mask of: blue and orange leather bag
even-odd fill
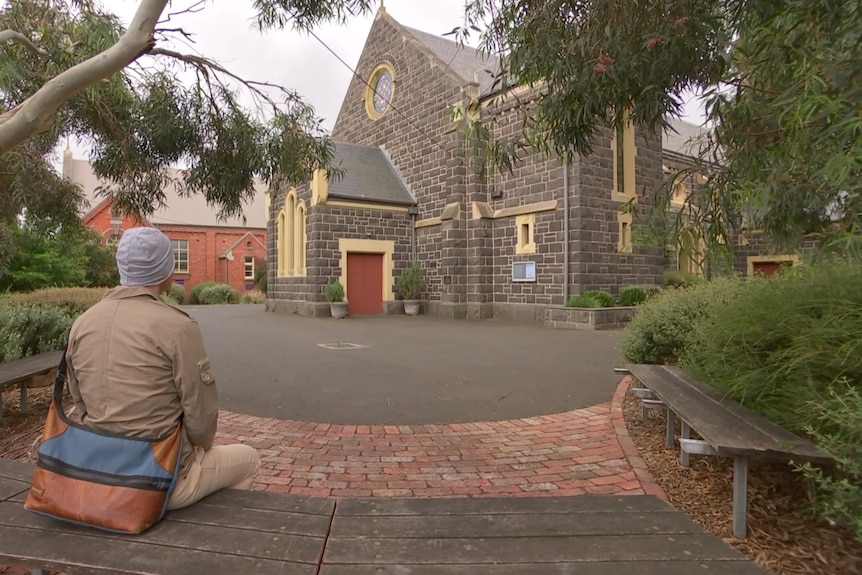
[[[183,441],[180,423],[168,436],[154,439],[136,438],[107,433],[73,422],[63,410],[63,393],[66,377],[66,362],[64,353],[55,379],[54,392],[38,452],[36,468],[24,506],[27,510],[56,519],[119,533],[139,534],[164,518],[169,499],[177,480]]]

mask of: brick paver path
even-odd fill
[[[262,467],[254,488],[269,491],[324,496],[424,496],[646,494],[664,495],[652,479],[627,434],[622,417],[622,398],[629,383],[624,379],[612,402],[564,413],[513,420],[441,425],[400,426],[360,426],[324,424],[256,417],[224,411],[220,413],[218,443],[242,442],[258,448],[262,456]]]

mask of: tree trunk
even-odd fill
[[[85,88],[120,71],[142,54],[152,48],[154,41],[154,29],[169,0],[142,0],[129,27],[116,44],[99,54],[66,70],[50,80],[35,93],[20,104],[0,116],[0,154],[21,144],[33,136],[49,129],[60,106]]]

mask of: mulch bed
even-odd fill
[[[752,462],[749,467],[748,502],[748,538],[736,540],[731,533],[732,511],[732,459],[691,455],[691,467],[685,468],[679,464],[679,449],[665,447],[665,416],[662,410],[650,410],[646,420],[641,420],[640,401],[627,393],[624,405],[624,415],[629,434],[659,485],[663,488],[671,503],[705,528],[775,575],[805,574],[820,575],[850,575],[862,573],[862,543],[855,541],[850,533],[818,521],[813,516],[803,480],[788,464]]]
[[[52,396],[53,390],[51,386],[37,388],[28,389],[28,411],[24,413],[19,412],[19,391],[17,387],[13,389],[5,391],[2,395],[2,418],[0,418],[0,458],[19,460],[26,460],[29,450],[33,443],[41,434],[41,430]]]

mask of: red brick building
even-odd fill
[[[259,192],[247,207],[242,219],[235,218],[220,223],[214,212],[201,196],[181,197],[172,189],[166,190],[167,206],[158,210],[150,217],[142,220],[126,217],[116,217],[110,199],[99,199],[95,190],[102,184],[93,173],[89,162],[73,158],[69,150],[64,154],[63,175],[81,185],[90,203],[90,210],[82,216],[85,225],[101,234],[107,242],[119,240],[124,230],[141,225],[157,227],[169,237],[174,248],[175,262],[174,280],[185,288],[187,295],[198,282],[213,281],[227,284],[237,291],[244,292],[253,290],[257,272],[266,266],[265,186],[260,183]]]

